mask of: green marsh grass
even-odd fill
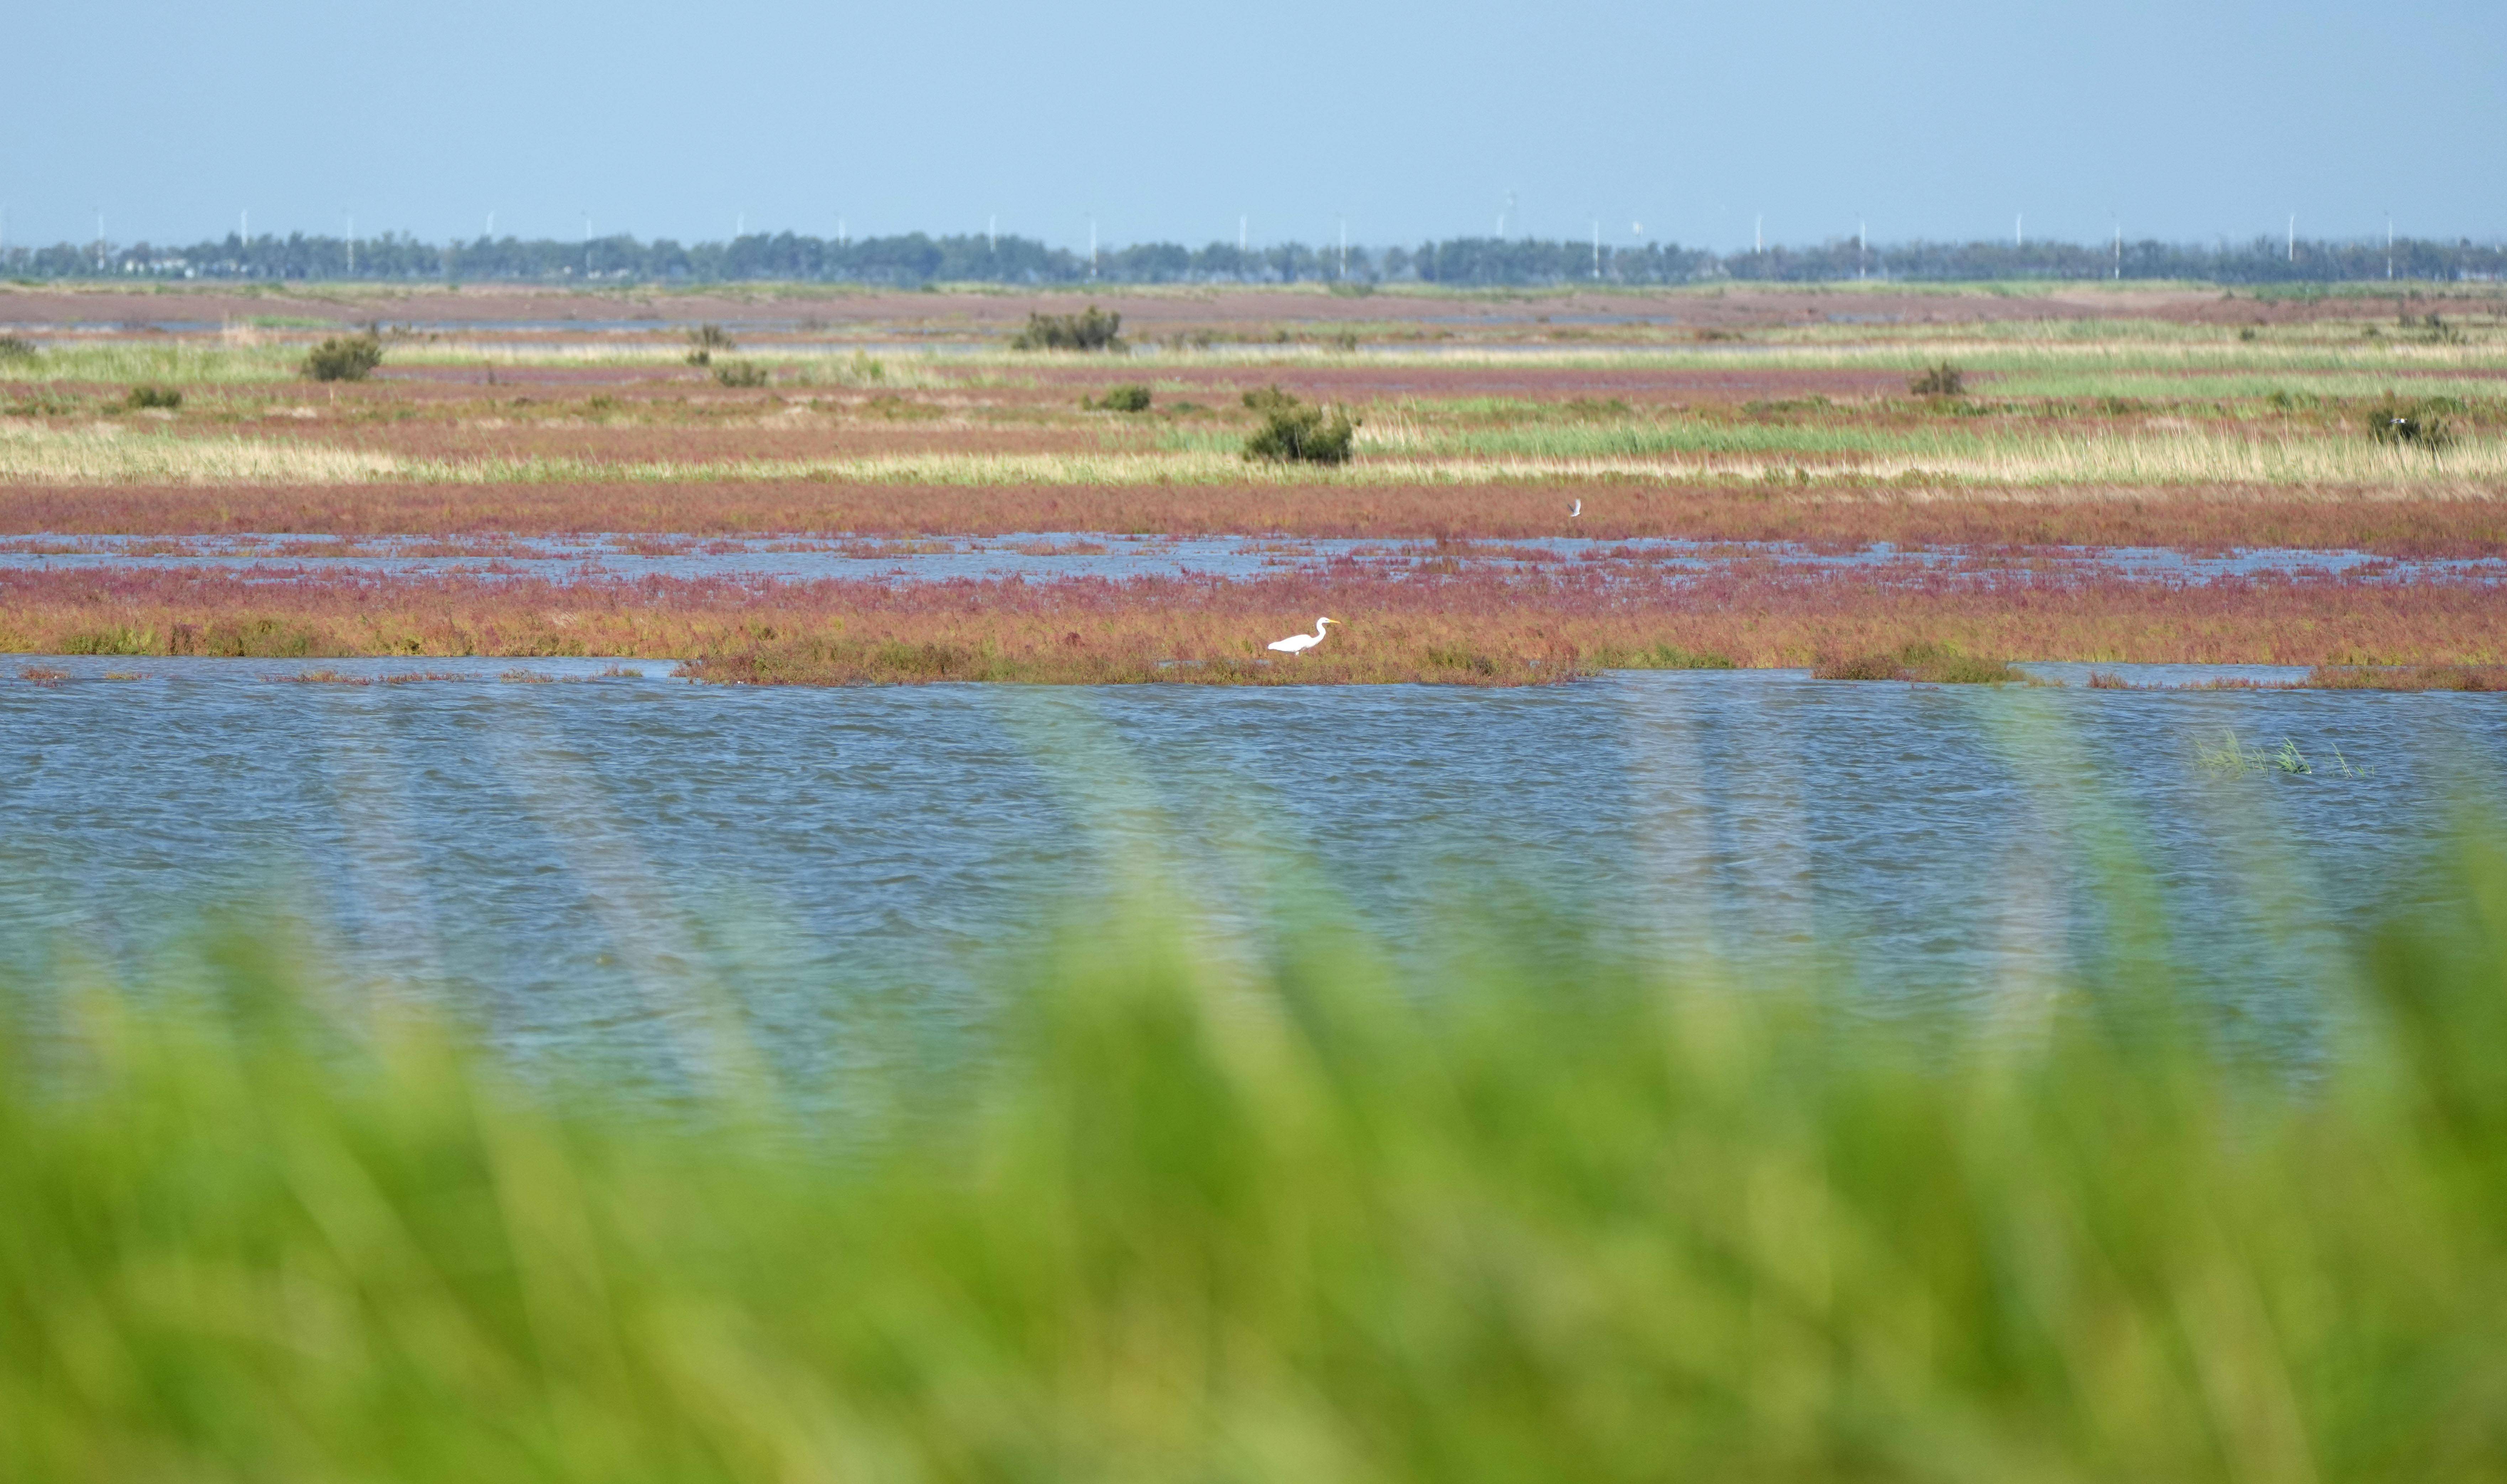
[[[107,423],[73,426],[0,422],[0,480],[50,483],[198,482],[522,484],[586,481],[690,484],[787,479],[944,486],[1316,484],[1473,484],[1580,479],[1709,484],[1798,473],[1801,482],[1868,486],[1875,482],[1987,486],[2411,485],[2477,489],[2507,473],[2507,437],[2466,438],[2441,455],[2380,446],[2364,439],[2243,434],[2200,429],[2115,436],[1940,428],[1884,429],[1684,420],[1635,426],[1432,431],[1371,420],[1356,429],[1357,456],[1349,465],[1267,465],[1239,457],[1244,435],[1227,426],[1162,428],[1160,450],[1068,453],[914,453],[692,461],[538,456],[432,459],[301,442],[147,431]]]
[[[1917,640],[1892,652],[1824,659],[1813,668],[1813,678],[1832,680],[1885,680],[1936,684],[2037,684],[2029,675],[1999,659],[1963,652],[1955,646]]]
[[[2435,691],[2488,692],[2507,691],[2507,667],[2446,665],[2385,667],[2380,666],[2316,665],[2297,685],[2312,689],[2346,689],[2413,692]]]
[[[35,382],[161,383],[176,386],[294,380],[303,352],[299,347],[283,345],[153,344],[121,342],[71,343],[47,345],[31,357],[0,360],[0,382]]]
[[[196,437],[154,432],[109,422],[64,427],[0,422],[0,480],[48,483],[232,482],[270,481],[304,484],[351,483],[401,475],[405,463],[391,455],[313,445],[232,436]]]
[[[1969,374],[2096,377],[2126,374],[2427,373],[2494,371],[2507,363],[2507,343],[2444,344],[2341,341],[2307,344],[2238,341],[2221,326],[2183,339],[2123,334],[2087,339],[2041,337],[2019,327],[1962,327],[1950,338],[1926,339],[1907,333],[1917,327],[1891,326],[1884,341],[1866,328],[1852,340],[1749,341],[1708,349],[1694,345],[1372,347],[1359,350],[1298,343],[1136,347],[1121,359],[1153,376],[1159,370],[1241,370],[1306,365],[1380,365],[1399,368],[1734,371],[1762,367],[1911,373],[1948,354]],[[616,342],[553,345],[495,342],[414,341],[392,346],[395,364],[647,367],[681,363],[686,349],[679,340],[629,339],[634,332],[601,331]],[[882,347],[879,354],[891,373],[914,368],[964,384],[999,376],[1014,386],[1040,365],[1103,366],[1107,356],[1074,352],[1018,352],[977,346],[937,350]],[[844,362],[860,351],[854,344],[753,344],[752,353],[797,367]]]
[[[1979,1014],[1875,1013],[1844,983],[1634,964],[1563,923],[1491,915],[1424,992],[1353,931],[1316,919],[1247,961],[1197,955],[1175,915],[1112,908],[1030,958],[981,1056],[922,1075],[907,1050],[836,1085],[790,1082],[721,1015],[683,1042],[685,1074],[662,1089],[543,1061],[526,1077],[398,987],[340,985],[279,937],[214,936],[156,980],[116,987],[80,972],[11,987],[0,1060],[0,1475],[31,1479],[437,1480],[1499,1480],[2377,1481],[2507,1477],[2507,1387],[2496,1340],[2507,1298],[2507,861],[2468,845],[2457,906],[2360,942],[2335,1038],[2303,1068],[2244,1047],[2234,1016],[2182,997],[2163,944],[2126,934],[2079,983],[2014,985]]]
[[[2091,399],[2113,397],[2148,401],[2158,410],[2189,404],[2255,401],[2279,393],[2326,398],[2370,399],[2389,394],[2400,384],[2416,395],[2494,402],[2507,398],[2507,380],[2497,377],[2432,375],[2417,371],[2401,380],[2390,370],[2354,369],[2320,371],[2197,371],[2174,375],[2143,372],[2063,371],[2013,373],[1995,377],[1988,390],[1998,398]]]

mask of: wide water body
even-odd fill
[[[982,1019],[1005,959],[1102,913],[1108,888],[1142,883],[1200,915],[1213,952],[1258,954],[1277,922],[1316,908],[1355,916],[1432,994],[1438,958],[1493,936],[1535,958],[1571,925],[1690,971],[1755,977],[1772,963],[1825,962],[1877,1006],[1995,1000],[2093,960],[2118,901],[2154,900],[2204,995],[2240,1006],[2267,1035],[2305,1041],[2359,924],[2416,871],[2507,765],[2507,697],[2300,692],[2133,692],[1815,682],[1797,672],[1631,673],[1548,689],[913,688],[752,690],[601,674],[600,662],[534,663],[547,684],[476,679],[386,685],[279,684],[296,663],[54,660],[68,679],[0,683],[0,973],[40,994],[66,960],[131,975],[196,940],[203,911],[285,911],[352,975],[455,1000],[511,1049],[664,1053],[729,1004],[763,1034],[834,1044],[860,1014],[944,1030]],[[2313,773],[2221,763],[2231,734],[2250,756],[2290,742]],[[362,661],[342,668],[363,677],[427,668]]]

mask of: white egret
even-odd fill
[[[1267,646],[1270,650],[1294,654],[1300,654],[1320,643],[1326,636],[1326,627],[1337,621],[1324,617],[1318,619],[1318,630],[1312,634],[1299,633],[1272,642]]]
[[[1571,519],[1580,518],[1581,505],[1580,497],[1573,501],[1571,512]]]

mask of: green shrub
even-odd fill
[[[2365,430],[2373,440],[2392,446],[2423,449],[2436,453],[2452,446],[2456,440],[2455,430],[2445,415],[2448,404],[2430,400],[2408,402],[2389,397],[2370,408],[2364,416]]]
[[[127,397],[127,405],[134,410],[174,410],[180,407],[184,396],[179,389],[157,383],[143,383],[130,387]]]
[[[719,324],[708,322],[689,329],[685,334],[691,348],[685,357],[687,364],[701,367],[709,365],[715,351],[726,351],[736,348],[736,343]]]
[[[2004,661],[1962,653],[1953,646],[1919,641],[1906,645],[1894,654],[1868,655],[1821,661],[1813,670],[1813,678],[1838,680],[1899,680],[1934,684],[2005,683],[2026,681],[2026,676]]]
[[[1352,457],[1356,422],[1342,413],[1310,406],[1274,386],[1244,394],[1245,405],[1262,415],[1263,422],[1248,439],[1243,450],[1247,458],[1276,462],[1345,463]]]
[[[1486,676],[1497,674],[1499,663],[1489,655],[1458,647],[1431,647],[1426,652],[1426,659],[1431,666]]]
[[[1827,680],[1900,680],[1908,678],[1905,668],[1895,656],[1882,654],[1821,661],[1813,670],[1813,678]]]
[[[327,338],[309,352],[302,367],[304,376],[318,381],[362,380],[382,363],[382,347],[379,337],[372,334]]]
[[[182,622],[171,627],[164,652],[176,655],[202,655],[237,658],[303,658],[321,653],[339,653],[341,648],[311,629],[269,617],[217,623],[203,631],[198,626]]]
[[[0,362],[32,360],[40,354],[39,347],[32,342],[17,335],[0,336]]]
[[[1663,643],[1640,653],[1637,667],[1667,670],[1731,670],[1736,668],[1733,660],[1724,654],[1689,650],[1681,646]]]
[[[2465,343],[2466,337],[2459,328],[2447,324],[2438,312],[2429,312],[2420,322],[2421,338],[2429,343],[2459,344]]]
[[[1964,389],[1964,376],[1960,368],[1945,360],[1938,364],[1922,369],[1908,380],[1908,390],[1914,395],[1946,397],[1963,395]]]
[[[1130,414],[1148,411],[1152,404],[1152,393],[1148,386],[1137,383],[1124,383],[1110,387],[1102,398],[1089,405],[1097,409]]]
[[[118,656],[152,654],[158,649],[154,631],[117,626],[71,634],[63,641],[62,652],[74,655]]]
[[[1010,347],[1019,350],[1051,349],[1085,351],[1114,350],[1124,348],[1125,343],[1119,338],[1120,314],[1105,312],[1092,305],[1079,314],[1052,315],[1033,311],[1025,328],[1010,341]]]
[[[718,383],[727,387],[760,387],[769,384],[771,378],[766,368],[752,362],[740,361],[726,363],[714,369],[714,377]]]

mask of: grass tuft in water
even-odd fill
[[[1824,660],[1813,669],[1813,678],[1842,680],[1893,680],[1934,684],[1971,684],[2027,683],[2030,677],[2004,661],[1964,653],[1951,646],[1917,640],[1893,653]]]
[[[2408,691],[2453,691],[2476,692],[2507,691],[2507,667],[2436,665],[2397,667],[2344,666],[2316,666],[2297,684],[2303,688]]]

